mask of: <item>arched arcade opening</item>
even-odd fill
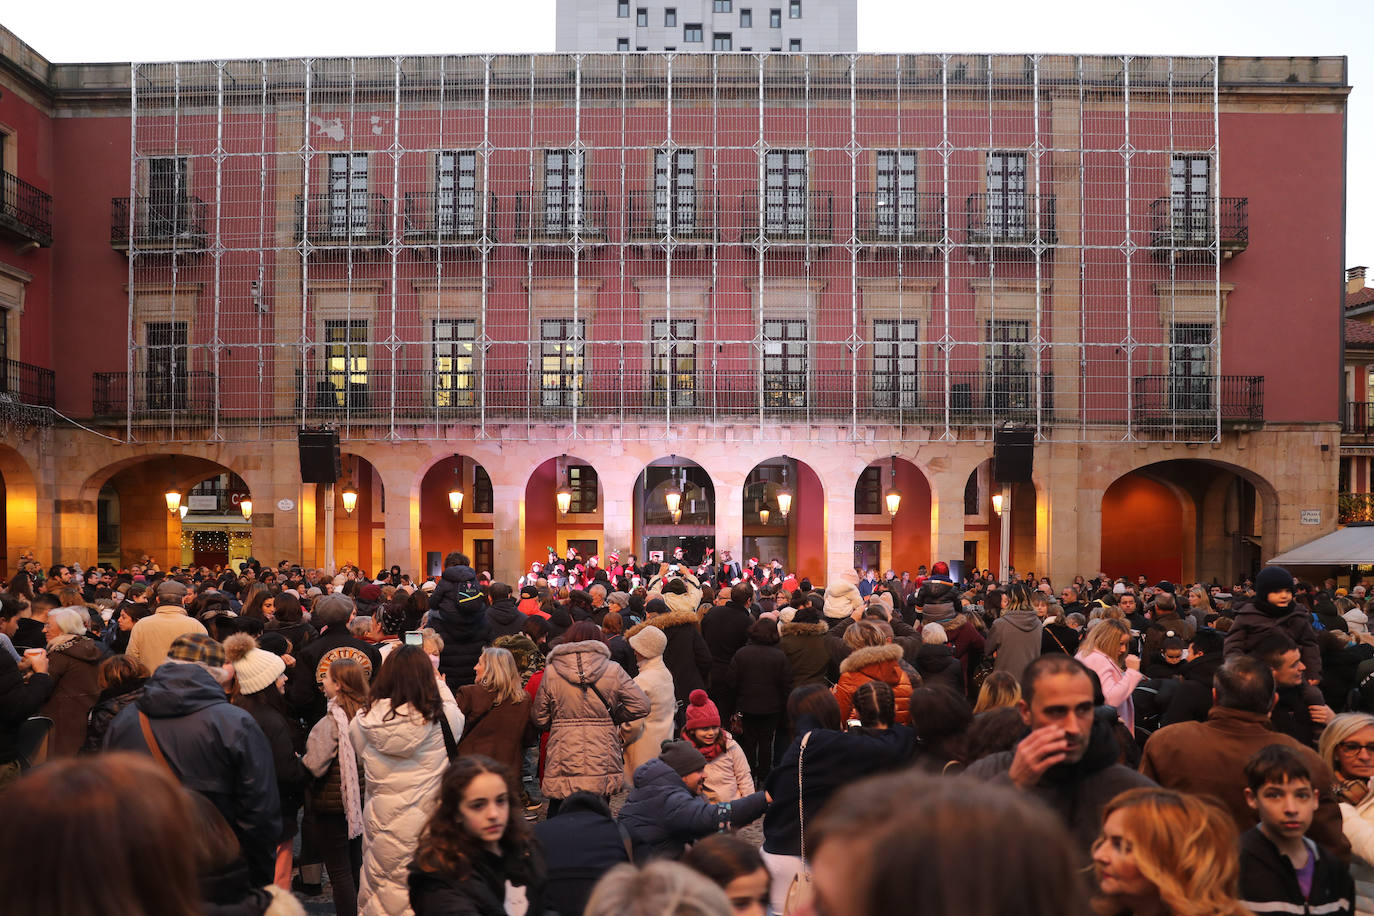
[[[603,494],[596,468],[586,459],[565,454],[546,460],[535,469],[526,483],[525,498],[525,519],[524,566],[534,562],[546,563],[550,548],[561,557],[567,556],[569,546],[576,548],[581,557],[600,556],[605,552],[603,517]],[[624,550],[629,545],[610,545]]]
[[[670,558],[675,548],[682,547],[685,562],[694,565],[704,562],[707,549],[715,549],[715,490],[709,474],[698,464],[680,456],[672,455],[651,461],[636,479],[634,494],[634,552],[643,560],[660,553]]]
[[[827,571],[825,495],[819,475],[806,463],[787,456],[780,456],[757,463],[747,476],[743,492],[743,542],[735,559],[742,561],[755,557],[766,563],[777,557],[786,569],[819,582],[824,581]],[[720,544],[717,549],[736,549],[734,544]]]
[[[854,566],[859,570],[875,569],[881,574],[889,568],[897,573],[908,571],[914,576],[921,565],[931,563],[931,522],[932,492],[925,474],[912,462],[894,456],[873,462],[860,475],[854,488]]]
[[[443,559],[448,552],[458,550],[466,554],[478,572],[494,572],[494,504],[492,483],[487,471],[480,463],[468,456],[454,455],[437,463],[426,472],[421,481],[419,500],[421,548],[427,575],[439,575],[442,571]]]

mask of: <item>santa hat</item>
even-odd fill
[[[531,564],[531,573],[537,573],[542,570],[542,566],[539,562],[535,562]]]
[[[581,565],[583,564],[578,564],[575,568],[579,575],[585,572],[587,566]]]
[[[596,567],[599,563],[599,557],[594,555],[588,559],[586,565],[590,567]]]
[[[759,561],[757,557],[752,557],[748,560],[748,564],[750,568],[757,566]]]
[[[612,550],[608,555],[608,562],[615,564],[619,563],[620,559],[619,555],[617,551]]]

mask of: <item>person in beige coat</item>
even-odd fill
[[[201,622],[189,617],[182,604],[188,590],[185,585],[174,580],[165,580],[158,584],[156,591],[150,602],[156,605],[155,613],[138,620],[131,631],[126,655],[139,661],[151,671],[164,662],[172,644],[179,636],[192,633],[206,635],[207,631]]]
[[[649,582],[648,599],[660,598],[665,602],[670,612],[689,611],[695,614],[700,606],[703,593],[698,579],[690,572],[683,572],[677,575],[657,576]]]
[[[549,730],[541,787],[543,794],[551,800],[549,814],[553,814],[561,800],[580,790],[608,797],[624,786],[624,763],[620,724],[647,717],[651,709],[648,698],[619,665],[611,661],[609,648],[599,637],[599,628],[589,621],[580,621],[567,630],[564,642],[551,650],[531,711],[531,718],[536,727]]]
[[[626,781],[633,784],[633,773],[638,766],[658,756],[662,742],[673,737],[676,702],[673,679],[662,658],[668,637],[657,627],[650,625],[638,631],[629,641],[637,656],[639,673],[634,681],[646,695],[650,704],[649,716],[623,727],[627,744],[624,751]]]
[[[839,579],[826,585],[823,615],[830,620],[838,620],[849,617],[858,620],[864,608],[864,601],[857,584],[857,575],[852,571],[845,571]]]

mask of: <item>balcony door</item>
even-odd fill
[[[148,322],[145,327],[146,358],[145,393],[148,410],[185,410],[188,405],[188,326],[186,322]]]
[[[690,407],[695,405],[696,383],[696,356],[697,322],[692,319],[675,319],[671,321],[660,319],[651,321],[652,353],[652,406]]]
[[[540,406],[558,408],[581,407],[584,403],[584,345],[585,319],[542,319],[540,323]]]
[[[466,151],[442,151],[436,155],[436,178],[435,225],[438,232],[445,235],[474,236],[477,226],[476,187],[476,152]]]
[[[1174,411],[1207,411],[1212,409],[1214,380],[1211,361],[1212,324],[1205,323],[1173,323],[1170,328],[1169,373],[1169,408]]]
[[[476,320],[435,319],[432,326],[433,366],[433,395],[435,407],[473,407],[476,401],[474,359]]]
[[[1170,190],[1170,210],[1172,233],[1177,242],[1192,245],[1205,245],[1210,243],[1210,162],[1206,156],[1174,156],[1171,161]]]
[[[996,413],[1001,412],[1033,409],[1035,405],[1032,381],[1032,368],[1029,344],[1029,322],[1017,320],[995,320],[988,323],[989,354],[988,359],[989,407]]]
[[[765,153],[765,234],[783,237],[805,235],[807,223],[807,159],[805,150],[775,150]]]
[[[363,409],[368,406],[368,324],[366,320],[351,319],[324,321],[326,374],[321,393],[324,407]]]
[[[883,150],[878,153],[876,184],[876,224],[879,236],[884,239],[914,236],[918,228],[917,167],[917,152],[908,150]]]
[[[691,233],[696,227],[696,154],[694,150],[656,150],[655,155],[654,184],[654,231],[657,236]]]
[[[329,233],[331,237],[340,238],[365,234],[368,226],[368,158],[366,153],[336,153],[330,155],[329,193]]]
[[[148,216],[149,236],[158,239],[172,239],[187,229],[186,213],[188,202],[188,161],[186,157],[160,157],[148,159]]]
[[[779,319],[763,321],[763,355],[762,364],[764,388],[764,406],[770,408],[804,408],[807,404],[808,382],[808,322],[803,319]]]
[[[918,406],[918,323],[914,320],[875,320],[873,336],[873,386],[874,406],[880,408],[914,408]]]
[[[1016,241],[1026,237],[1028,224],[1027,211],[1027,157],[1024,152],[1008,151],[996,151],[988,154],[986,165],[987,209],[988,231],[992,241]]]
[[[545,189],[544,198],[546,231],[561,234],[569,234],[584,229],[584,182],[585,152],[577,150],[560,150],[545,150]]]

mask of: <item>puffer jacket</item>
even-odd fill
[[[455,689],[475,682],[475,666],[483,648],[494,638],[487,616],[488,605],[485,595],[476,587],[476,573],[468,566],[446,567],[430,599],[429,624],[444,641],[438,669],[445,677],[450,688]]]
[[[880,680],[892,687],[894,695],[896,724],[905,725],[910,724],[909,704],[912,688],[910,679],[900,665],[903,654],[903,648],[895,643],[879,646],[868,646],[855,650],[841,663],[839,680],[832,690],[839,704],[842,721],[849,719],[854,710],[853,695],[861,685],[871,680]]]
[[[657,576],[652,579],[648,587],[648,599],[661,598],[672,612],[690,612],[695,615],[701,602],[702,592],[699,580],[692,573],[682,573],[679,578],[685,583],[687,589],[686,594],[664,594],[662,590],[664,583],[663,576]]]
[[[710,650],[700,632],[698,615],[693,611],[674,611],[666,614],[650,615],[648,620],[629,629],[624,635],[627,641],[649,625],[660,628],[668,639],[662,658],[671,674],[678,704],[684,706],[693,689],[706,689],[712,662]]]
[[[620,726],[613,720],[611,709],[615,709],[620,722],[628,722],[648,716],[651,707],[647,696],[618,665],[610,661],[608,647],[598,640],[560,644],[550,652],[530,716],[537,727],[549,730],[541,789],[546,797],[562,799],[581,789],[605,796],[619,791],[624,785],[624,764]],[[590,686],[600,691],[601,698]]]
[[[1294,602],[1285,610],[1266,604],[1262,606],[1255,602],[1243,604],[1236,612],[1234,622],[1225,639],[1223,653],[1227,656],[1250,653],[1271,634],[1280,633],[1289,637],[1298,645],[1308,680],[1319,680],[1322,672],[1322,661],[1310,612],[1301,604]],[[1266,607],[1280,613],[1274,615],[1265,612]]]
[[[635,786],[621,811],[620,822],[632,840],[636,864],[655,857],[680,858],[687,844],[713,833],[748,824],[760,816],[766,807],[765,793],[760,791],[727,803],[715,804],[693,794],[674,770],[660,758],[653,758],[635,771]]]
[[[491,638],[508,635],[513,635],[522,631],[527,615],[518,608],[516,601],[512,598],[507,598],[493,603],[486,609],[486,619],[491,632]]]
[[[965,688],[962,666],[947,644],[930,644],[920,643],[910,655],[911,666],[922,676],[924,686],[933,687],[943,687],[961,696],[964,694]]]
[[[156,742],[183,786],[209,798],[236,833],[256,886],[265,886],[273,881],[275,852],[281,828],[280,808],[271,747],[265,735],[250,713],[230,704],[223,688],[207,671],[195,664],[163,663],[145,682],[143,695],[116,716],[106,734],[105,747],[110,750],[125,750],[151,755],[140,725],[139,712],[147,714]]]
[[[848,578],[843,578],[828,584],[825,593],[823,614],[829,620],[837,620],[852,617],[855,613],[863,611],[864,601],[857,585]]]
[[[1026,668],[1040,653],[1042,646],[1042,622],[1031,608],[1010,611],[992,623],[984,648],[985,654],[996,653],[994,670],[1009,673],[1020,682]]]
[[[631,724],[627,729],[624,752],[626,781],[632,784],[633,774],[638,767],[659,754],[662,742],[673,737],[676,702],[672,676],[659,656],[642,661],[635,682],[645,694],[650,704],[650,711],[647,717]]]
[[[114,718],[128,705],[142,696],[145,678],[138,678],[130,683],[110,688],[102,691],[96,704],[90,711],[87,724],[86,739],[81,753],[98,753],[103,747],[105,734]]]
[[[73,756],[80,751],[85,741],[88,718],[100,695],[98,680],[98,667],[105,655],[102,645],[90,637],[78,636],[49,651],[49,674],[54,684],[53,692],[37,714],[53,719],[53,725],[48,741],[48,759]]]
[[[931,623],[946,624],[956,616],[960,609],[960,597],[958,589],[951,582],[934,579],[927,579],[916,592],[913,604],[922,612],[922,622],[927,624]]]
[[[836,655],[826,637],[830,628],[825,622],[809,623],[780,623],[779,630],[781,636],[778,647],[788,659],[792,674],[791,689],[809,684],[830,685],[838,678]]]
[[[1358,916],[1367,916],[1374,913],[1374,793],[1368,793],[1357,806],[1343,801],[1339,803],[1344,834],[1350,842],[1351,851],[1350,870],[1355,882],[1356,898],[1355,910]]]
[[[424,720],[419,713],[404,705],[390,719],[391,705],[388,699],[379,699],[367,711],[358,713],[349,726],[349,738],[363,763],[366,779],[366,796],[364,804],[363,860],[358,892],[358,912],[364,916],[398,916],[411,913],[407,883],[408,870],[420,833],[438,800],[440,784],[449,762],[440,724]],[[464,720],[448,687],[439,682],[443,710],[456,740],[462,736]]]

